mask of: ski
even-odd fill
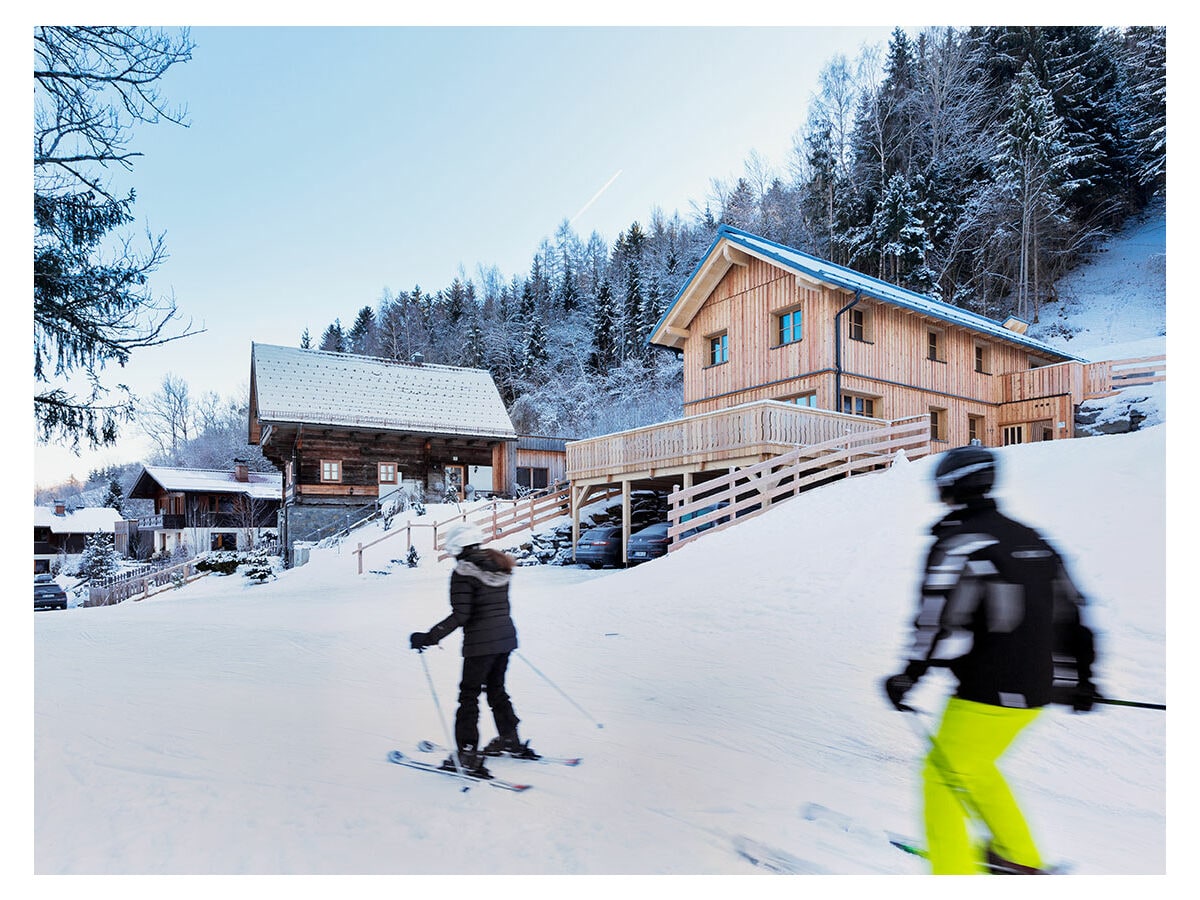
[[[579,757],[562,757],[540,756],[534,759],[525,759],[521,757],[504,754],[498,756],[487,756],[486,759],[513,759],[525,762],[570,766],[578,766],[583,760]],[[427,740],[422,740],[417,745],[420,752],[449,752],[448,748],[435,742]]]
[[[482,783],[499,789],[517,792],[522,792],[529,789],[532,785],[512,782],[496,778],[482,778],[469,773],[443,769],[436,765],[420,761],[407,756],[398,750],[391,750],[388,756],[388,760],[393,763],[411,768],[478,783]]]

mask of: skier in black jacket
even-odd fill
[[[482,548],[483,533],[472,523],[459,523],[448,530],[444,550],[458,559],[450,579],[451,614],[427,632],[415,632],[410,637],[410,647],[419,651],[434,645],[461,626],[463,630],[463,664],[455,726],[458,763],[467,771],[479,777],[490,777],[484,762],[484,756],[508,755],[535,760],[539,755],[518,738],[517,727],[519,721],[505,687],[505,679],[510,653],[518,647],[516,628],[510,614],[509,588],[515,561],[508,555],[495,550]],[[483,751],[479,749],[479,696],[484,690],[499,734]],[[452,754],[441,766],[446,769],[456,770],[455,760]]]
[[[1092,680],[1094,633],[1080,620],[1084,600],[1068,576],[1060,556],[1036,531],[1001,514],[989,494],[995,481],[995,456],[984,447],[970,446],[948,451],[934,473],[940,499],[952,509],[932,530],[936,540],[927,558],[920,605],[907,667],[885,681],[885,692],[897,710],[912,711],[903,698],[931,666],[947,666],[959,681],[955,696],[949,700],[924,766],[924,813],[930,863],[934,874],[972,874],[985,870],[983,863],[1014,873],[1040,873],[1044,864],[1024,818],[995,762],[1048,702],[1066,703],[1080,713],[1090,710],[1097,695]],[[982,853],[971,845],[969,822],[974,815],[983,821],[992,838]]]

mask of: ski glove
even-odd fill
[[[438,641],[431,639],[430,633],[420,632],[415,632],[410,635],[410,648],[416,650],[420,650],[427,647],[436,645]]]
[[[1077,685],[1055,687],[1052,702],[1071,707],[1076,712],[1083,713],[1091,711],[1096,701],[1100,696],[1095,686],[1090,680],[1081,679]]]
[[[889,700],[898,711],[907,712],[914,711],[912,707],[903,702],[904,695],[917,683],[907,674],[898,674],[887,678],[884,682],[884,688]]]

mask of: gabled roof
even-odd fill
[[[252,416],[265,425],[273,422],[354,427],[423,434],[477,436],[514,441],[517,435],[492,377],[484,370],[425,364],[412,364],[356,355],[254,343],[252,347],[251,378]]]
[[[201,493],[205,494],[222,493],[246,495],[254,499],[269,500],[282,500],[282,475],[278,473],[248,472],[248,481],[238,481],[232,471],[156,466],[145,466],[129,492],[131,498],[152,498],[156,496],[156,486],[168,492]]]
[[[960,326],[996,339],[1012,343],[1056,360],[1084,360],[1006,327],[1000,322],[819,258],[723,224],[708,251],[686,283],[682,287],[651,333],[648,343],[674,348],[681,347],[691,320],[715,287],[741,254],[749,254],[793,273],[799,277],[914,311],[949,324]]]
[[[86,507],[67,512],[63,515],[56,515],[53,508],[34,506],[34,527],[48,527],[53,534],[94,534],[97,530],[111,534],[115,529],[115,522],[124,518],[117,510],[107,507]]]

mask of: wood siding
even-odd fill
[[[982,420],[981,440],[990,446],[1001,443],[1001,421],[1008,425],[1014,416],[1037,413],[1025,423],[1053,417],[1057,437],[1073,437],[1073,416],[1043,415],[1044,409],[1020,404],[1001,416],[1001,404],[1064,394],[1082,400],[1084,377],[1079,362],[1030,370],[1036,360],[1027,348],[863,296],[853,309],[864,314],[864,340],[852,339],[847,313],[838,322],[836,314],[854,300],[852,293],[807,281],[757,258],[748,257],[748,264],[732,266],[694,316],[684,348],[684,415],[705,413],[766,399],[784,400],[813,391],[818,409],[840,411],[837,326],[841,332],[841,395],[853,394],[872,399],[875,419],[894,420],[936,412],[940,423],[934,445],[945,448],[969,443],[971,417]],[[779,345],[779,315],[797,309],[804,315],[801,341]],[[728,337],[728,362],[711,364],[709,339],[724,332]],[[930,332],[936,333],[936,359],[930,357]],[[983,371],[977,371],[977,348],[983,349]]]

